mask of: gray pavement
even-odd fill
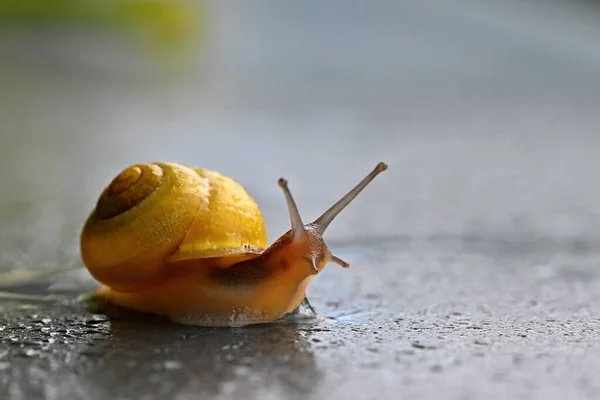
[[[316,216],[382,159],[390,166],[332,225],[326,239],[335,253],[353,265],[347,272],[332,264],[308,289],[320,318],[240,329],[211,329],[178,325],[117,309],[99,313],[76,300],[96,285],[83,270],[11,288],[12,292],[53,298],[0,300],[0,399],[358,399],[599,399],[600,337],[600,112],[600,44],[599,9],[595,2],[483,1],[402,1],[210,2],[211,32],[194,72],[182,82],[150,83],[154,72],[143,63],[114,56],[122,53],[94,35],[73,36],[50,32],[1,36],[0,82],[0,261],[1,271],[68,266],[78,262],[78,233],[103,186],[128,164],[164,159],[217,169],[243,183],[263,208],[271,241],[288,228],[287,210],[276,179],[286,176],[305,220]]]

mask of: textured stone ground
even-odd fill
[[[312,219],[382,159],[391,167],[333,224],[326,238],[335,253],[353,265],[348,272],[332,264],[310,287],[309,294],[320,318],[238,329],[211,329],[181,326],[120,310],[93,311],[76,300],[95,286],[83,270],[9,289],[13,292],[54,298],[0,300],[0,399],[322,399],[592,399],[600,396],[597,372],[600,368],[600,168],[599,103],[600,33],[597,7],[591,2],[451,2],[446,6],[423,1],[362,3],[334,2],[283,3],[272,1],[259,7],[223,2],[211,5],[216,32],[205,50],[207,61],[186,85],[149,85],[106,57],[94,58],[96,38],[83,38],[64,47],[62,36],[44,35],[43,46],[7,46],[13,56],[4,59],[0,103],[0,270],[70,266],[78,262],[78,233],[103,186],[127,164],[163,159],[211,167],[233,176],[247,187],[264,210],[271,240],[288,228],[288,218],[276,178],[287,176],[304,218]]]

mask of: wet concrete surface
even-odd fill
[[[315,217],[382,159],[391,166],[332,225],[326,239],[335,253],[352,264],[349,271],[332,265],[309,287],[309,297],[321,316],[246,328],[218,329],[175,325],[161,319],[116,309],[99,311],[76,300],[96,285],[83,270],[6,289],[14,293],[51,298],[0,300],[0,398],[15,399],[308,399],[376,399],[399,398],[442,399],[590,399],[599,397],[600,337],[600,166],[599,105],[600,30],[595,23],[598,11],[592,2],[451,2],[446,7],[429,2],[381,2],[367,9],[309,2],[304,6],[261,1],[263,8],[231,2],[211,3],[216,33],[207,46],[202,71],[184,85],[148,85],[114,65],[91,64],[85,40],[75,52],[43,52],[34,46],[3,62],[3,87],[1,114],[0,264],[2,271],[77,265],[79,261],[78,234],[102,187],[127,164],[164,159],[221,170],[244,184],[263,208],[271,241],[288,228],[287,212],[276,179],[285,175],[306,220]],[[43,45],[63,49],[62,37],[47,36]]]
[[[324,317],[248,328],[214,329],[173,325],[158,318],[144,317],[120,310],[97,314],[70,301],[4,305],[2,321],[2,387],[7,398],[174,398],[178,399],[205,398],[393,398],[482,398],[595,398],[600,390],[596,377],[600,350],[598,346],[600,284],[598,286],[597,254],[581,254],[579,249],[557,249],[552,243],[537,250],[517,250],[511,245],[440,241],[421,243],[400,240],[366,247],[358,251],[338,249],[355,263],[353,271],[333,270],[319,280],[318,289],[313,290],[313,302]],[[570,261],[565,266],[559,259]]]

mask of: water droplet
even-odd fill
[[[432,342],[424,342],[426,343],[420,342],[414,342],[411,344],[413,348],[425,350],[430,350],[437,349],[438,346],[434,343]]]
[[[181,362],[173,360],[168,360],[164,362],[164,365],[165,369],[169,371],[174,370],[180,369],[183,366]]]
[[[81,356],[82,355],[90,357],[97,357],[102,355],[103,353],[101,350],[92,348],[87,348],[80,351]]]
[[[433,372],[441,372],[442,370],[442,366],[437,364],[436,365],[432,365],[430,368],[430,371]]]
[[[38,355],[42,352],[40,350],[30,349],[25,349],[25,350],[19,353],[17,353],[17,356],[28,357],[33,357]]]
[[[234,367],[233,371],[235,375],[240,377],[242,376],[246,376],[250,374],[251,370],[249,367],[241,365]]]
[[[101,324],[109,321],[108,317],[105,316],[100,314],[95,314],[90,317],[92,318],[85,321],[86,324],[91,325]]]

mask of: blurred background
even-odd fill
[[[78,233],[104,186],[127,165],[158,160],[203,166],[221,171],[242,183],[258,201],[266,217],[270,241],[288,228],[287,210],[276,179],[286,176],[305,219],[313,219],[382,159],[391,167],[332,225],[328,238],[333,243],[358,243],[391,239],[433,240],[437,238],[491,240],[548,245],[591,246],[600,236],[600,163],[596,157],[600,148],[600,27],[597,1],[443,1],[291,1],[31,0],[0,0],[0,264],[4,268],[57,264],[78,258]]]
[[[0,299],[0,392],[14,399],[117,398],[205,398],[282,398],[315,399],[380,398],[459,399],[494,398],[559,399],[600,397],[598,340],[600,307],[600,3],[581,0],[330,0],[213,0],[0,0],[0,272],[60,268],[79,263],[79,232],[104,187],[128,165],[159,160],[211,168],[235,178],[255,197],[265,215],[270,242],[289,228],[288,212],[277,179],[286,176],[305,221],[316,217],[382,160],[390,165],[331,226],[325,237],[333,252],[353,265],[349,272],[331,265],[307,290],[322,319],[299,326],[272,325],[255,329],[215,331],[191,327],[152,325],[126,315],[112,320],[63,303],[12,304]],[[84,269],[79,280],[57,279],[54,285],[84,293]],[[28,293],[44,292],[48,284],[27,286]]]

